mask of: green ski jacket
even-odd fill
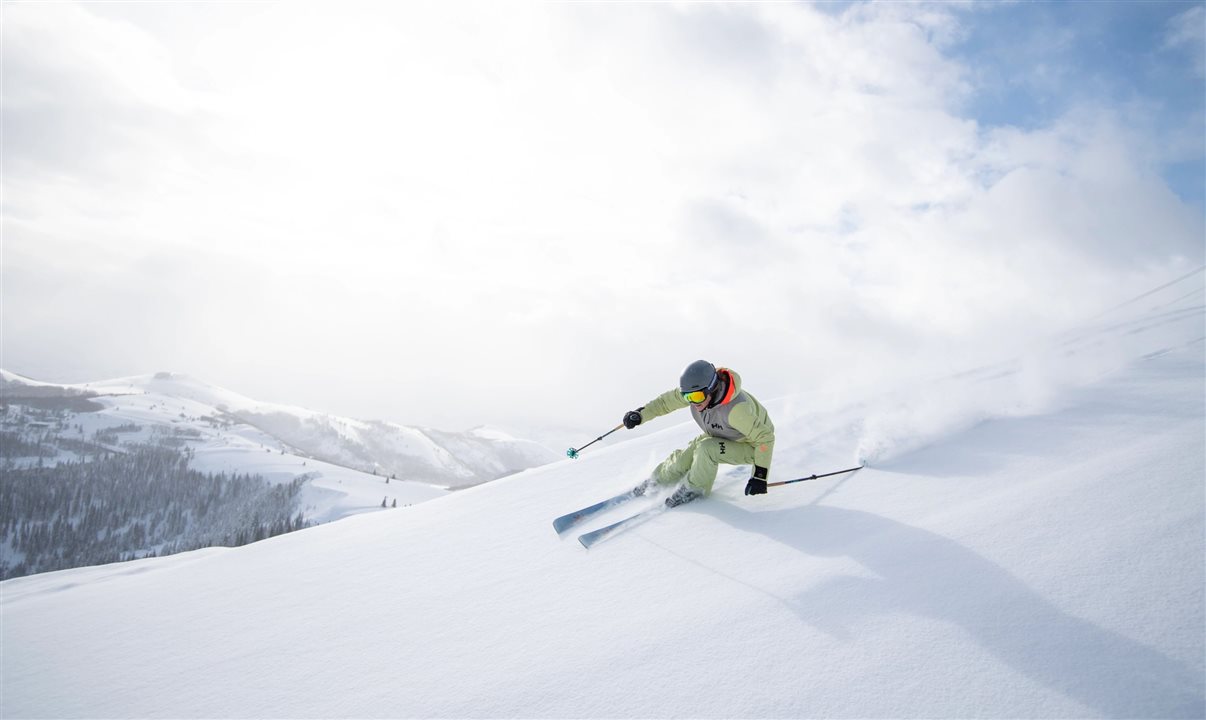
[[[717,372],[730,383],[725,397],[718,403],[701,411],[690,404],[677,389],[663,393],[647,404],[640,411],[644,422],[685,407],[690,407],[693,417],[705,434],[719,438],[747,443],[754,447],[755,465],[765,468],[769,471],[774,448],[774,427],[765,408],[750,394],[741,389],[741,378],[736,372],[726,368],[718,368]]]

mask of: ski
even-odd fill
[[[560,535],[589,518],[593,516],[629,501],[640,496],[629,490],[621,494],[567,514],[557,518],[553,522],[554,529]]]
[[[587,549],[608,537],[638,524],[667,509],[664,504],[659,502],[656,506],[645,510],[600,529],[589,532],[579,536],[579,542]]]

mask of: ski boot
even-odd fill
[[[671,508],[691,502],[702,497],[702,494],[686,485],[678,487],[670,497],[666,498],[665,502],[666,508]]]
[[[656,488],[657,484],[652,477],[645,480],[630,491],[633,497],[641,497],[645,495]]]

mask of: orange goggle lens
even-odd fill
[[[699,390],[699,391],[688,392],[682,393],[683,398],[688,402],[694,404],[702,403],[707,397],[706,391]]]

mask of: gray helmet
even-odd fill
[[[697,360],[688,365],[681,376],[679,388],[681,392],[686,393],[696,391],[710,391],[715,387],[718,377],[716,369],[714,365],[704,360]]]

